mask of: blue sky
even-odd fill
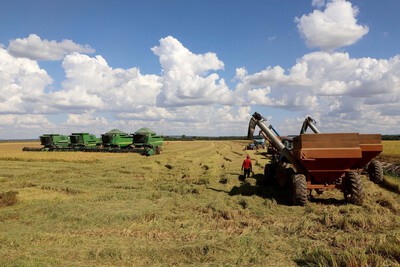
[[[369,1],[321,0],[187,1],[7,1],[0,1],[0,138],[34,138],[43,133],[56,132],[67,134],[77,131],[87,131],[101,134],[115,127],[131,133],[144,125],[164,134],[209,135],[246,135],[248,119],[255,110],[266,116],[279,132],[287,134],[297,133],[305,116],[310,115],[318,121],[319,128],[325,132],[377,132],[385,134],[399,133],[400,101],[400,37],[399,24],[400,2],[395,0]]]

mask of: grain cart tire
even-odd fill
[[[372,160],[368,166],[368,172],[370,180],[377,184],[378,184],[382,183],[383,179],[383,171],[382,164],[377,160]]]
[[[307,183],[305,175],[301,174],[295,174],[291,176],[292,182],[293,202],[294,205],[305,206],[307,202]]]
[[[348,171],[350,172],[347,172],[344,181],[344,194],[345,200],[349,203],[357,205],[362,205],[363,201],[363,188],[362,181],[360,175],[358,175],[358,173],[352,171]]]
[[[295,174],[295,170],[293,165],[288,163],[283,163],[283,164],[278,166],[277,168],[276,175],[276,179],[277,181],[279,186],[283,188],[286,188],[290,186],[290,180],[293,174]]]

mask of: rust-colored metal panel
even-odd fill
[[[340,184],[312,184],[311,181],[308,181],[307,184],[307,189],[312,189],[316,190],[320,189],[324,190],[329,189],[341,189],[342,187],[342,185]]]
[[[360,142],[359,140],[360,144],[381,144],[381,134],[359,134]]]
[[[348,171],[358,162],[362,159],[362,151],[359,144],[359,133],[322,133],[320,134],[304,134],[294,138],[294,143],[293,156],[298,159],[307,170],[314,182],[327,185],[328,184],[333,184]]]
[[[353,167],[354,169],[358,169],[362,168],[383,151],[383,146],[381,143],[381,135],[379,134],[360,134],[360,147],[362,151],[362,159],[356,163]]]
[[[326,159],[339,158],[361,158],[362,153],[360,148],[358,147],[344,148],[339,148],[332,147],[328,148],[304,148],[300,150],[294,150],[295,157],[304,160]]]
[[[359,133],[322,133],[320,134],[303,134],[298,136],[294,138],[294,149],[309,148],[334,148],[341,147],[339,148],[359,147]]]

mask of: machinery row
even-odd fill
[[[69,136],[57,134],[45,134],[40,136],[41,148],[25,147],[24,146],[23,151],[72,151],[95,152],[129,153],[139,153],[147,156],[161,153],[163,142],[163,137],[158,135],[148,128],[141,128],[133,134],[125,133],[117,129],[114,129],[106,133],[101,135],[101,138],[97,138],[94,134],[86,133],[73,133]]]
[[[272,154],[271,161],[265,165],[264,176],[267,182],[275,183],[282,187],[291,187],[294,205],[305,205],[313,190],[319,194],[328,189],[338,189],[342,191],[347,202],[358,205],[362,205],[364,196],[362,180],[360,176],[361,171],[367,169],[370,179],[376,183],[382,182],[383,178],[382,164],[374,158],[383,151],[380,134],[338,133],[320,133],[309,116],[304,122],[300,134],[291,138],[284,138],[270,125],[266,124],[266,119],[256,112],[250,120],[248,132],[248,139],[252,140],[256,125],[260,128],[260,133],[269,143],[268,153]],[[315,133],[309,134],[305,133],[308,127]]]

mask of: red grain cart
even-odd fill
[[[280,152],[280,156],[274,158],[270,163],[265,166],[265,174],[267,179],[275,179],[279,185],[284,186],[288,184],[292,184],[293,196],[293,203],[299,205],[305,205],[307,201],[307,195],[313,190],[320,194],[327,189],[332,189],[336,188],[342,190],[347,201],[354,204],[360,205],[363,200],[363,190],[362,181],[358,173],[354,169],[366,162],[368,162],[382,151],[382,147],[377,144],[377,139],[371,142],[369,138],[373,135],[361,135],[357,133],[333,133],[303,134],[298,136],[293,139],[293,150],[291,151],[283,145],[280,139],[264,123],[265,119],[259,113],[254,113],[249,125],[249,136],[251,136],[256,125],[262,130],[276,149]],[[379,135],[374,137],[379,139]]]

